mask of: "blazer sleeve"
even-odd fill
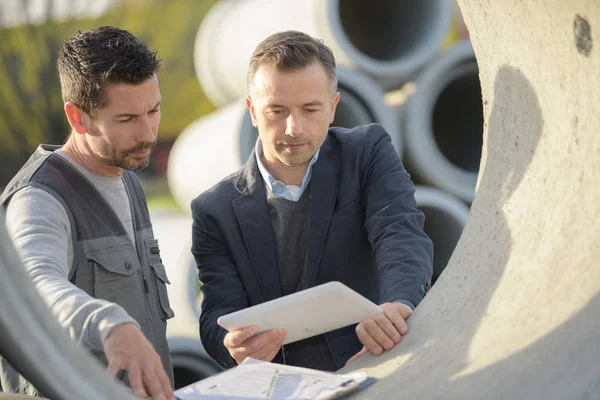
[[[365,212],[365,227],[372,247],[379,276],[380,296],[380,303],[399,301],[416,307],[423,298],[430,283],[433,271],[433,244],[423,230],[424,222],[424,214],[416,208],[415,188],[384,128],[374,123],[367,128],[363,151],[361,174],[361,199]]]
[[[193,224],[192,229],[192,250],[198,269],[198,277],[202,284],[200,289],[203,294],[200,319],[200,338],[208,354],[221,365],[227,369],[237,365],[222,342],[228,331],[217,324],[217,319],[223,315],[248,307],[248,300],[241,279],[216,221],[203,212],[200,202],[196,199],[192,203]]]

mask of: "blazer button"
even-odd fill
[[[129,270],[129,268],[130,270],[132,266],[130,262],[126,261],[124,264],[125,269]]]

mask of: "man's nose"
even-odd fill
[[[302,127],[301,118],[296,114],[292,113],[291,112],[286,121],[286,132],[285,130],[286,135],[293,137],[297,137],[298,135],[302,133]]]
[[[139,142],[154,142],[156,139],[156,135],[155,128],[153,124],[151,119],[146,116],[141,119],[137,140]]]

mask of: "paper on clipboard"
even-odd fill
[[[367,380],[367,375],[363,372],[339,375],[327,372],[260,361],[248,357],[243,363],[236,367],[178,390],[174,394],[179,400],[222,399],[296,399],[300,400],[309,399],[332,399],[357,388]]]

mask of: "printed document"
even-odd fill
[[[260,361],[248,357],[243,363],[236,367],[178,390],[174,394],[179,400],[189,400],[212,399],[218,400],[237,399],[332,399],[357,388],[368,379],[364,372],[359,372],[347,374],[339,374]]]

